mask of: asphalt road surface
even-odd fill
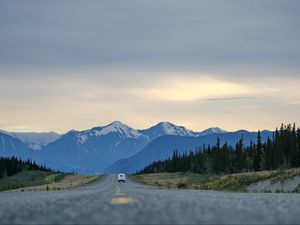
[[[135,183],[129,180],[125,183],[118,183],[115,175],[108,175],[96,183],[76,189],[63,191],[33,192],[4,192],[0,193],[0,224],[202,224],[300,224],[300,194],[260,194],[234,193],[211,191],[162,189]]]

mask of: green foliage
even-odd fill
[[[43,171],[54,172],[54,171],[48,168],[47,168],[43,165],[38,165],[34,162],[28,159],[27,161],[24,161],[15,157],[8,158],[4,157],[0,157],[0,179],[4,177],[8,177],[16,174],[22,171],[29,170],[27,171],[36,170]]]
[[[2,191],[11,189],[15,189],[23,187],[41,185],[51,183],[54,177],[56,177],[56,179],[63,179],[64,175],[58,174],[53,174],[53,172],[48,171],[30,170],[32,171],[25,170],[13,176],[11,176],[0,179],[0,191]]]
[[[48,183],[56,182],[63,179],[65,176],[65,174],[53,174],[51,175],[50,175],[45,178],[45,182]]]
[[[15,157],[8,158],[0,157],[0,191],[19,188],[23,187],[41,185],[50,183],[54,181],[58,181],[64,178],[65,174],[47,168],[43,165],[39,165],[34,162],[30,160],[21,160]]]
[[[181,182],[177,184],[177,188],[187,188],[188,186],[188,184],[184,182]]]
[[[249,147],[244,147],[243,138],[242,136],[234,148],[227,145],[226,142],[222,147],[219,138],[218,138],[215,146],[205,146],[197,148],[196,150],[180,154],[175,150],[171,158],[161,161],[155,162],[144,168],[140,173],[177,172],[191,172],[205,174],[225,174],[246,172],[266,170],[283,169],[300,167],[300,128],[296,129],[296,125],[291,126],[291,124],[284,126],[282,123],[280,130],[276,129],[273,135],[273,139],[269,138],[265,143],[262,142],[261,133],[262,132],[258,131],[256,143],[251,143]]]

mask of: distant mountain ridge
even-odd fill
[[[123,158],[129,157],[137,153],[153,140],[159,137],[167,135],[195,137],[199,134],[181,126],[177,126],[168,122],[162,122],[148,129],[140,130],[134,129],[119,121],[115,121],[105,126],[95,127],[89,130],[79,131],[72,130],[57,140],[44,147],[41,152],[39,152],[37,159],[43,163],[61,170],[75,170],[84,173],[102,172],[103,171],[117,161]],[[65,157],[66,155],[73,159],[71,160]]]
[[[198,136],[202,136],[212,134],[219,134],[228,132],[224,130],[217,127],[211,127],[213,128],[209,128],[203,131],[198,133]]]
[[[209,146],[207,145],[213,146],[216,144],[217,138],[220,138],[221,144],[227,142],[228,146],[233,146],[242,138],[245,146],[249,146],[251,141],[256,143],[257,136],[257,132],[250,132],[243,130],[234,132],[218,133],[214,133],[206,135],[196,137],[172,136],[167,135],[158,138],[149,143],[145,148],[136,154],[130,157],[120,160],[107,169],[106,172],[111,173],[116,173],[120,172],[129,173],[134,173],[142,169],[146,166],[155,161],[167,159],[167,158],[172,156],[172,155],[175,150],[181,153],[189,151],[193,151],[197,148],[202,148],[203,145]],[[273,132],[269,131],[262,131],[261,133],[263,142],[267,140],[268,137],[272,137]]]
[[[90,135],[100,136],[115,132],[120,134],[124,138],[138,138],[142,136],[151,140],[164,135],[192,136],[193,137],[205,135],[213,133],[223,133],[228,131],[223,130],[219,128],[210,128],[206,130],[200,132],[196,132],[188,129],[183,126],[178,126],[173,124],[169,122],[161,122],[147,129],[134,129],[126,125],[119,121],[115,121],[105,126],[95,127],[88,130],[80,131],[76,131],[77,132],[84,133]],[[62,135],[55,132],[11,132],[0,130],[0,132],[11,136],[20,140],[30,148],[34,150],[38,150],[47,145],[59,139]],[[79,135],[80,141],[85,141],[86,135]],[[75,130],[72,130],[67,133],[75,131]]]
[[[9,132],[1,130],[0,129],[0,133],[3,133],[20,140],[30,148],[34,150],[39,150],[43,147],[56,140],[61,137],[61,135],[57,133],[53,132]]]
[[[178,126],[168,122],[161,122],[147,129],[134,129],[119,121],[115,121],[105,126],[94,127],[88,130],[80,131],[72,130],[63,135],[53,135],[55,140],[51,140],[47,145],[41,147],[40,151],[35,151],[29,148],[24,138],[19,137],[19,139],[15,138],[12,134],[8,135],[0,132],[3,136],[4,144],[0,136],[0,156],[9,154],[22,157],[27,157],[31,158],[39,163],[45,164],[50,167],[64,171],[75,171],[79,173],[100,173],[106,171],[112,171],[107,168],[113,168],[115,164],[121,160],[129,158],[139,154],[142,150],[147,149],[155,143],[160,143],[155,146],[170,146],[174,140],[190,140],[192,144],[194,139],[197,139],[198,143],[202,143],[200,139],[206,140],[207,136],[211,135],[215,135],[215,142],[218,135],[222,135],[229,134],[228,139],[230,139],[230,133],[218,128],[212,128],[199,132],[192,131],[182,126]],[[195,145],[182,144],[182,149]],[[158,141],[165,140],[171,142],[166,145]],[[17,152],[12,146],[19,146]],[[167,155],[170,149],[164,149]],[[179,146],[181,141],[177,141]],[[50,133],[46,133],[48,136],[49,138]],[[26,137],[30,137],[29,133]],[[10,142],[14,143],[11,145]]]
[[[43,148],[37,155],[37,159],[51,167],[66,171],[70,171],[74,170],[81,173],[94,173],[101,172],[108,166],[121,158],[127,157],[133,155],[146,146],[149,141],[147,137],[139,133],[135,130],[119,122],[115,122],[103,127],[95,127],[89,130],[81,131],[77,131],[73,130],[62,136],[62,137]]]
[[[16,156],[20,158],[25,159],[32,157],[32,154],[33,150],[29,148],[20,140],[9,135],[4,133],[0,133],[0,156],[9,157]]]

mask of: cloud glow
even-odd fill
[[[157,87],[152,88],[141,91],[144,95],[151,99],[159,100],[164,101],[194,101],[203,99],[216,98],[233,98],[235,97],[251,95],[255,93],[255,89],[247,85],[210,78],[211,79],[189,79],[191,80],[184,79],[172,80],[165,82]]]

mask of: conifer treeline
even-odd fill
[[[174,172],[184,172],[188,171],[205,174],[210,173],[218,174],[225,173],[234,173],[267,170],[282,168],[287,168],[300,167],[300,128],[296,129],[296,125],[292,125],[290,124],[285,126],[282,124],[281,128],[273,133],[273,137],[268,139],[265,143],[262,142],[261,137],[261,133],[259,130],[256,143],[251,142],[249,146],[245,148],[243,141],[243,137],[238,141],[235,147],[228,146],[228,144],[221,145],[219,137],[215,146],[211,147],[210,146],[206,147],[205,145],[187,153],[180,154],[175,150],[172,157],[162,161],[155,162],[146,167],[138,173]]]
[[[31,160],[24,161],[15,157],[8,158],[6,157],[0,157],[0,178],[8,176],[11,176],[20,172],[24,170],[34,170],[49,171],[54,172],[54,171],[44,166],[37,165],[36,163],[31,161]]]

